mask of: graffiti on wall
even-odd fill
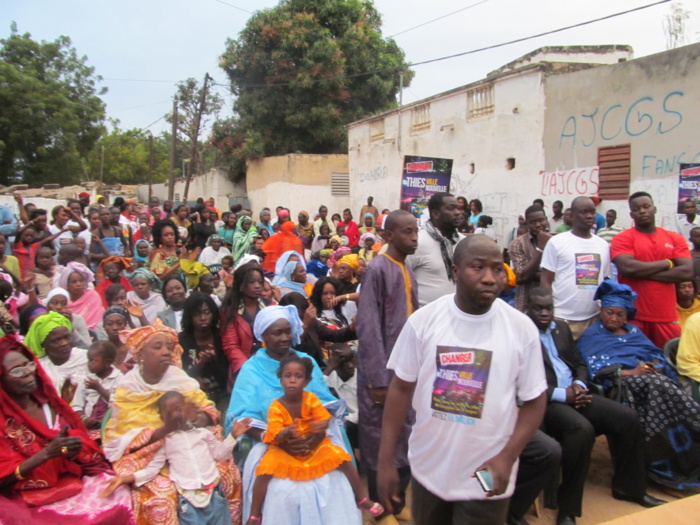
[[[368,182],[380,180],[388,178],[388,167],[385,165],[382,166],[378,166],[365,172],[360,172],[360,182]]]
[[[615,104],[605,107],[596,107],[587,113],[568,116],[565,120],[560,132],[559,148],[568,147],[573,149],[580,146],[589,147],[599,141],[610,141],[626,137],[636,137],[651,133],[662,135],[669,133],[680,126],[684,118],[680,108],[684,95],[683,91],[671,91],[662,98],[655,98],[651,96],[645,96],[640,98],[628,105]]]
[[[599,184],[599,169],[597,165],[592,167],[578,168],[570,170],[551,172],[540,171],[540,195],[543,197],[556,196],[582,196],[597,195]]]
[[[673,173],[677,173],[679,165],[685,163],[696,163],[700,162],[700,150],[695,155],[684,152],[675,154],[671,156],[661,156],[649,154],[643,154],[641,157],[641,173],[642,177],[659,177]]]

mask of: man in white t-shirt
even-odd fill
[[[455,283],[451,273],[452,260],[454,248],[463,236],[457,232],[460,212],[458,200],[448,193],[440,192],[432,195],[429,200],[428,207],[430,218],[418,235],[418,247],[415,253],[407,257],[407,262],[413,269],[418,287],[418,299],[420,308],[447,294],[455,293]]]
[[[546,383],[538,331],[527,317],[497,298],[507,282],[500,248],[487,236],[472,236],[460,241],[455,250],[452,269],[457,293],[444,296],[425,308],[421,308],[408,319],[394,347],[387,366],[394,371],[385,404],[393,408],[384,412],[379,459],[379,499],[390,511],[397,499],[398,477],[393,461],[394,448],[411,401],[417,417],[409,441],[409,460],[413,476],[412,495],[413,517],[416,525],[451,523],[474,525],[504,523],[515,481],[518,457],[541,423],[546,405]],[[485,469],[492,479],[490,490],[485,490],[474,475]],[[523,401],[519,409],[516,399]]]
[[[541,285],[552,291],[554,300],[555,318],[567,322],[575,340],[598,318],[600,308],[593,298],[600,283],[612,274],[609,245],[606,241],[593,234],[591,230],[595,223],[596,211],[594,201],[588,197],[577,197],[571,204],[572,227],[570,231],[555,235],[546,245],[541,259]]]

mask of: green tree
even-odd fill
[[[115,125],[111,132],[101,138],[87,157],[86,170],[91,180],[98,180],[103,169],[103,182],[107,184],[144,184],[148,183],[150,155],[149,136],[138,129],[128,130],[121,130]],[[162,135],[153,138],[153,183],[165,182],[168,178],[169,170],[169,137]]]
[[[19,35],[13,23],[12,33],[7,39],[0,39],[0,142],[0,184],[26,183],[34,186],[50,182],[75,183],[84,177],[84,159],[102,134],[105,106],[99,95],[106,93],[106,88],[98,89],[97,84],[101,79],[87,63],[86,57],[79,57],[69,38],[63,35],[53,42],[37,42],[27,33]]]
[[[226,51],[221,58],[221,65],[229,77],[232,93],[236,96],[234,121],[228,123],[230,140],[221,134],[223,127],[214,128],[212,142],[233,150],[230,157],[240,170],[243,160],[298,151],[306,153],[338,153],[347,151],[347,135],[345,126],[352,121],[395,107],[400,73],[404,73],[404,85],[408,86],[412,77],[403,52],[392,39],[385,39],[381,33],[381,18],[371,0],[283,0],[277,7],[258,12],[250,18],[237,40],[228,39]]]

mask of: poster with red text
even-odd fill
[[[449,192],[453,160],[429,157],[409,156],[404,156],[402,183],[400,198],[400,209],[408,211],[416,217],[420,216],[427,207],[429,199],[434,193],[443,192]]]
[[[690,199],[697,204],[700,191],[700,164],[680,164],[678,206],[677,213],[684,216],[683,203],[688,199]]]

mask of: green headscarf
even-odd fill
[[[63,315],[57,312],[50,311],[36,318],[31,325],[25,338],[24,343],[32,352],[38,358],[43,357],[46,353],[42,345],[44,341],[55,328],[60,327],[65,327],[72,332],[72,323]]]
[[[258,232],[250,216],[246,215],[239,217],[236,229],[233,237],[232,250],[232,254],[235,262],[239,260],[244,255],[249,251]],[[245,220],[251,221],[251,226],[247,232],[242,229],[242,226]]]
[[[162,281],[153,273],[149,270],[145,268],[138,268],[128,275],[129,280],[133,286],[134,280],[138,278],[142,278],[146,280],[149,284],[153,292],[161,292],[162,285]]]

